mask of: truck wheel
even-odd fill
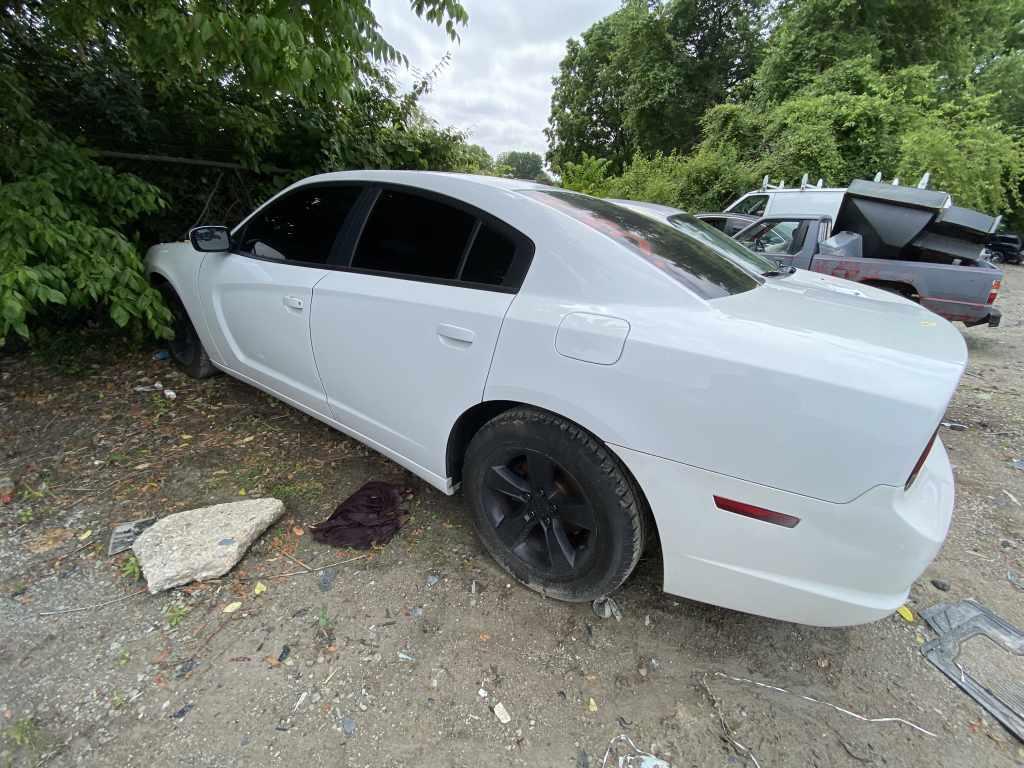
[[[489,554],[519,582],[549,597],[574,602],[591,601],[615,591],[632,572],[644,548],[647,521],[643,503],[624,467],[597,438],[569,421],[548,412],[528,407],[504,412],[483,426],[474,436],[467,451],[464,469],[464,489],[477,533]]]

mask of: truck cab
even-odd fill
[[[1002,283],[1003,273],[983,257],[984,246],[998,225],[998,219],[951,204],[948,193],[855,180],[843,194],[835,212],[805,209],[801,212],[772,212],[769,204],[765,217],[734,235],[735,239],[750,249],[776,260],[780,265],[807,269],[889,290],[918,302],[947,319],[971,325],[999,326],[1002,312],[993,306]],[[811,198],[787,198],[805,200],[814,208]],[[820,198],[817,207],[825,207]]]

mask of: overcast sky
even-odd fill
[[[484,146],[492,154],[515,149],[536,151],[543,155],[547,148],[543,132],[549,112],[552,81],[565,50],[565,41],[584,32],[591,24],[619,7],[621,0],[462,0],[470,16],[469,25],[461,30],[461,42],[450,41],[443,31],[418,18],[409,8],[409,0],[372,0],[372,6],[386,40],[408,56],[411,68],[422,73],[431,70],[450,49],[453,58],[422,103],[427,112],[443,126],[450,125],[470,133],[470,141]],[[399,81],[406,85],[415,79],[409,71],[398,71]]]

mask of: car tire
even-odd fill
[[[176,337],[169,342],[170,355],[175,364],[193,378],[200,379],[207,378],[217,373],[217,369],[213,365],[180,298],[170,285],[164,284],[159,289],[173,317],[173,329]]]
[[[519,408],[504,412],[485,424],[471,440],[464,462],[463,489],[471,511],[474,526],[487,552],[519,582],[549,597],[572,602],[591,601],[615,591],[633,571],[644,548],[649,517],[639,491],[621,463],[598,438],[564,418],[539,409]]]

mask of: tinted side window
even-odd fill
[[[707,217],[702,219],[704,222],[718,230],[724,230],[726,225],[727,219],[723,218],[715,218]]]
[[[358,187],[312,187],[296,191],[272,203],[257,215],[246,225],[242,238],[241,249],[258,257],[316,264],[325,264],[339,230],[362,190]]]
[[[516,252],[516,247],[513,241],[489,226],[481,225],[469,253],[461,275],[462,281],[492,285],[502,285],[511,266]]]
[[[758,216],[763,215],[767,205],[768,199],[767,195],[753,195],[742,200],[731,209],[732,212]]]
[[[376,202],[360,238],[351,267],[389,273],[443,279],[455,279],[476,219],[472,215],[435,200],[392,190],[384,190]]]

